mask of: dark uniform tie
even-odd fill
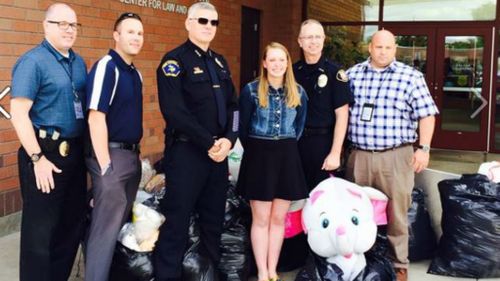
[[[205,56],[205,60],[208,70],[211,79],[214,92],[215,98],[218,114],[218,121],[221,128],[225,128],[227,123],[226,104],[223,92],[222,91],[219,79],[216,70],[216,66],[213,58],[207,55]]]

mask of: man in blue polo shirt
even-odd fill
[[[115,42],[115,48],[95,64],[89,74],[87,86],[87,103],[89,111],[88,119],[91,142],[93,150],[90,156],[85,159],[91,176],[94,205],[86,250],[86,263],[85,280],[92,281],[104,281],[108,279],[109,271],[118,234],[130,211],[137,191],[141,175],[141,163],[139,157],[139,143],[143,135],[142,122],[142,78],[139,72],[132,63],[134,58],[141,50],[143,43],[143,27],[141,19],[136,13],[124,13],[116,20],[113,35]]]
[[[81,236],[85,207],[86,179],[86,170],[84,164],[82,137],[85,125],[82,108],[86,77],[86,67],[82,58],[71,49],[76,39],[79,26],[75,12],[68,5],[57,3],[48,7],[43,24],[45,38],[42,43],[19,58],[13,69],[12,78],[11,120],[22,146],[18,152],[19,175],[23,204],[21,229],[20,280],[44,280],[48,281],[68,280]]]

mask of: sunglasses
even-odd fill
[[[219,20],[210,20],[206,18],[200,17],[198,18],[190,18],[190,20],[197,20],[197,22],[201,25],[207,25],[209,21],[211,25],[216,27],[217,26],[219,25]]]
[[[129,12],[128,12],[120,15],[119,17],[115,22],[114,26],[114,30],[116,30],[119,24],[123,21],[130,18],[136,19],[140,21],[142,24],[142,20],[141,18],[138,14]]]

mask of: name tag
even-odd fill
[[[74,107],[76,119],[83,119],[84,117],[83,112],[82,105],[80,100],[74,100]]]
[[[361,121],[370,122],[372,119],[374,108],[374,104],[369,103],[365,103],[362,108],[361,115]]]

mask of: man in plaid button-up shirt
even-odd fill
[[[375,33],[369,46],[370,58],[366,61],[352,67],[347,71],[355,101],[350,110],[348,137],[353,147],[347,163],[347,177],[360,185],[374,186],[389,196],[388,215],[389,221],[387,231],[388,238],[392,249],[392,258],[398,277],[398,281],[407,280],[408,256],[408,228],[407,211],[411,202],[411,193],[414,183],[414,172],[419,172],[427,167],[429,160],[429,151],[435,123],[434,115],[438,114],[437,108],[430,94],[422,73],[406,65],[395,60],[396,46],[394,35],[385,29]],[[413,144],[419,136],[418,149],[414,151]]]

